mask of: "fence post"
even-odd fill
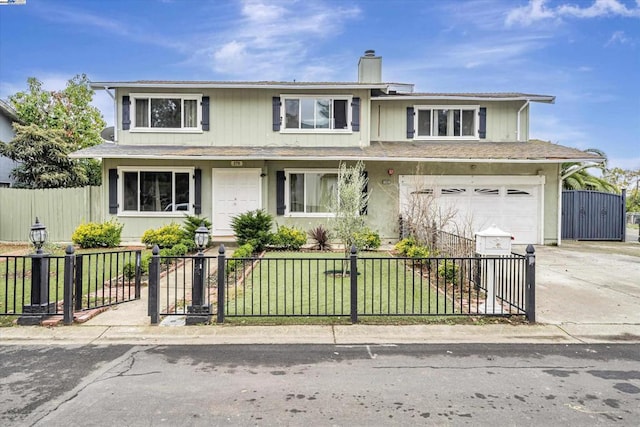
[[[225,269],[225,248],[223,244],[221,244],[219,250],[218,256],[217,285],[218,286],[217,293],[217,316],[216,323],[224,323],[225,307],[225,278],[226,274]]]
[[[50,282],[49,268],[50,260],[49,255],[42,252],[39,248],[36,253],[28,256],[31,258],[31,274],[30,305],[23,305],[22,310],[23,315],[16,320],[19,325],[39,325],[44,318],[49,314],[55,313],[55,303],[49,302],[50,298],[49,286]]]
[[[81,256],[76,256],[75,263],[75,295],[75,310],[82,310],[83,285],[83,255],[79,255]]]
[[[65,252],[64,271],[63,305],[63,321],[65,325],[69,325],[73,323],[73,291],[74,277],[75,251],[73,245],[68,245]]]
[[[141,295],[141,278],[142,274],[141,261],[141,250],[137,250],[135,260],[135,299],[140,299]]]
[[[525,258],[526,262],[526,314],[528,322],[535,323],[535,251],[533,245],[528,245],[526,249],[526,254]]]
[[[351,249],[350,260],[350,299],[351,305],[350,309],[351,315],[351,322],[354,324],[358,322],[357,303],[358,305],[357,294],[357,253],[357,249],[355,245],[352,245]]]
[[[159,253],[160,251],[158,245],[154,245],[152,252],[152,256],[149,268],[149,302],[148,313],[151,318],[151,324],[159,324],[159,310],[160,306],[159,302],[160,268],[160,260]]]

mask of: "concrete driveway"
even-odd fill
[[[624,243],[613,242],[564,241],[561,246],[536,246],[536,284],[537,321],[542,323],[559,324],[592,324],[611,325],[616,324],[637,325],[640,335],[640,245],[637,241]]]

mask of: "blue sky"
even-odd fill
[[[43,81],[47,89],[61,89],[72,76],[85,72],[93,82],[151,79],[172,80],[246,80],[357,81],[357,60],[367,48],[383,57],[383,81],[415,83],[417,92],[522,92],[557,96],[556,105],[533,105],[530,136],[583,149],[594,147],[606,151],[612,166],[640,169],[640,0],[388,0],[199,0],[133,0],[85,1],[27,0],[25,5],[0,5],[0,98],[26,89],[26,79],[31,75]],[[109,123],[113,123],[113,107],[106,93],[97,93],[95,101]]]

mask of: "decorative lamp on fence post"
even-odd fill
[[[32,226],[29,233],[29,238],[37,252],[29,256],[31,259],[31,275],[30,304],[23,306],[23,314],[18,320],[18,324],[23,325],[35,325],[40,324],[41,320],[48,314],[53,312],[55,304],[49,301],[49,260],[47,255],[43,252],[42,247],[46,243],[47,237],[46,227],[36,218],[35,222]]]
[[[195,243],[198,250],[198,255],[193,260],[192,293],[192,305],[188,306],[188,315],[186,319],[187,325],[190,325],[209,322],[211,314],[211,307],[205,299],[206,292],[205,285],[205,279],[207,275],[205,269],[205,264],[204,249],[207,245],[209,241],[209,230],[203,223],[195,230]]]

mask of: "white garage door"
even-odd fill
[[[212,193],[213,207],[213,227],[212,234],[215,236],[230,236],[234,234],[231,225],[231,219],[239,214],[254,210],[261,208],[261,169],[213,169],[212,177],[213,177]]]
[[[542,228],[544,176],[430,176],[400,175],[400,209],[404,214],[412,206],[420,205],[432,210],[431,214],[445,218],[452,217],[448,227],[451,231],[455,228],[470,230],[474,233],[494,225],[514,236],[513,244],[541,244],[543,240]]]

